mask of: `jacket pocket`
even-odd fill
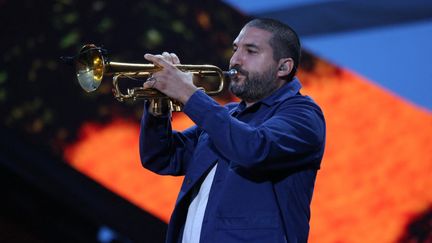
[[[226,217],[217,217],[217,227],[214,242],[235,243],[241,242],[256,243],[266,243],[283,242],[283,235],[281,232],[278,221],[276,216],[266,215],[267,216],[259,215],[261,216],[232,217],[234,216]]]

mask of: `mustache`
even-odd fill
[[[231,66],[230,69],[234,69],[237,70],[238,73],[244,75],[244,76],[248,76],[249,72],[243,69],[243,67],[242,69],[240,65],[233,65],[235,66]]]

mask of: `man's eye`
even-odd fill
[[[248,53],[254,54],[258,52],[257,51],[252,49],[248,49]]]

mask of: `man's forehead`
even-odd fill
[[[256,44],[256,45],[260,44],[260,45],[264,44],[268,44],[270,39],[272,35],[272,33],[266,30],[261,29],[256,27],[245,26],[240,32],[236,39],[234,40],[233,44],[239,45],[240,44]]]

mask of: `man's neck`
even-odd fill
[[[247,109],[249,107],[251,106],[257,102],[257,101],[252,102],[244,101]]]

